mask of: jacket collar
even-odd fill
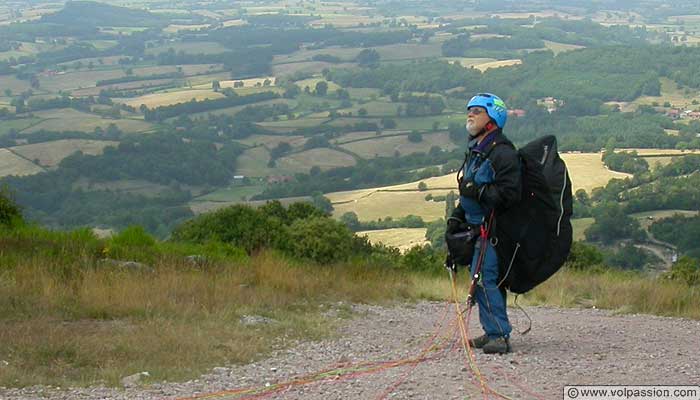
[[[477,139],[473,139],[469,141],[468,146],[469,150],[475,152],[479,153],[483,153],[487,151],[490,145],[494,145],[501,142],[504,138],[502,134],[501,129],[496,129],[487,135],[481,143],[477,143]]]

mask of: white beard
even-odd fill
[[[482,129],[478,129],[473,121],[468,121],[465,126],[466,126],[466,129],[471,137],[474,137],[478,135],[481,130]]]

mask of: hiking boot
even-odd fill
[[[484,335],[474,338],[469,339],[469,345],[474,348],[478,348],[479,349],[484,347],[489,341],[490,340],[487,335],[484,334]]]
[[[508,338],[500,337],[499,338],[491,339],[485,344],[482,346],[484,354],[503,354],[508,353],[512,351]]]

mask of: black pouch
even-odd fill
[[[454,233],[446,232],[445,238],[450,257],[455,265],[463,266],[470,265],[472,261],[475,249],[475,243],[480,234],[479,225],[475,225],[463,224],[464,228]]]

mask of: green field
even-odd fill
[[[147,131],[153,128],[151,124],[142,120],[128,119],[124,118],[120,119],[106,119],[96,115],[83,112],[72,109],[54,109],[36,112],[33,114],[43,121],[22,131],[22,133],[29,133],[42,130],[55,131],[81,131],[90,132],[99,127],[106,129],[110,124],[114,124],[121,130],[128,133],[135,133]]]
[[[361,103],[355,104],[353,107],[336,110],[343,114],[352,113],[353,116],[359,116],[359,109],[365,109],[367,112],[367,116],[372,117],[396,117],[398,108],[401,107],[405,109],[405,103],[394,103],[379,101],[372,101],[365,103]]]
[[[182,52],[189,54],[219,54],[230,50],[219,43],[202,41],[203,42],[183,42],[167,43],[165,44],[147,48],[145,53],[149,55],[155,55],[166,52],[171,48],[177,53]]]
[[[341,147],[354,153],[363,158],[388,157],[392,156],[397,152],[402,155],[420,152],[427,153],[433,145],[445,150],[451,150],[458,147],[450,141],[448,133],[442,131],[441,133],[423,134],[421,142],[415,143],[409,141],[407,135],[382,138],[383,137],[372,138],[342,145]]]
[[[193,199],[193,202],[201,202],[205,201],[216,202],[239,202],[246,201],[254,195],[261,193],[264,189],[264,185],[253,185],[251,186],[233,186],[216,190],[205,195]]]
[[[19,132],[41,122],[43,119],[34,117],[35,118],[27,118],[8,120],[2,121],[0,124],[0,136],[4,135],[8,133],[13,130]]]
[[[416,117],[406,117],[396,118],[397,125],[396,129],[409,130],[429,130],[433,129],[433,123],[438,121],[440,128],[445,129],[450,122],[456,122],[462,124],[465,122],[465,118],[464,114],[458,113],[454,114],[449,114],[436,116]]]

